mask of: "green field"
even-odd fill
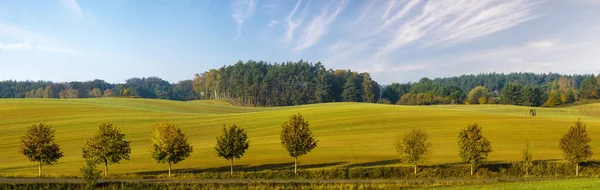
[[[300,164],[312,168],[319,167],[398,165],[393,145],[398,135],[409,129],[416,127],[426,129],[435,150],[428,164],[456,163],[460,161],[458,156],[457,135],[467,124],[477,122],[483,127],[484,133],[492,143],[493,151],[489,157],[490,161],[516,161],[520,159],[525,140],[529,139],[536,160],[550,160],[563,159],[557,142],[572,123],[580,117],[588,126],[594,152],[600,152],[600,103],[558,108],[536,108],[539,117],[528,117],[529,107],[495,105],[453,105],[416,107],[359,103],[333,103],[274,108],[235,107],[221,101],[194,101],[186,102],[162,100],[118,98],[103,98],[98,99],[0,99],[0,175],[37,175],[37,163],[30,162],[19,151],[19,140],[29,125],[41,122],[52,124],[56,131],[56,140],[64,152],[64,156],[56,165],[45,167],[44,174],[78,175],[84,161],[81,156],[81,149],[85,139],[92,135],[101,122],[111,122],[122,129],[132,143],[131,161],[124,161],[120,164],[108,166],[112,174],[166,171],[167,165],[155,163],[150,154],[150,136],[157,122],[164,121],[176,124],[187,134],[194,147],[193,155],[173,168],[193,171],[210,171],[223,167],[226,172],[229,162],[216,156],[214,147],[223,125],[236,124],[246,129],[250,138],[250,147],[245,156],[234,163],[239,167],[252,167],[256,169],[266,169],[279,165],[288,165],[293,161],[282,147],[279,138],[281,125],[292,114],[301,113],[309,120],[314,134],[319,141],[318,147],[308,154],[300,158]]]
[[[571,189],[600,189],[600,179],[589,178],[587,179],[570,179],[562,180],[540,181],[516,182],[495,183],[482,185],[460,186],[451,187],[433,188],[431,189],[437,189],[450,190],[457,189],[455,190],[475,189],[504,190],[512,190],[525,189],[529,190],[534,189],[547,190],[558,189],[556,190]]]

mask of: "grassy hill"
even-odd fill
[[[235,165],[253,169],[261,169],[289,167],[293,161],[282,147],[279,138],[282,123],[292,114],[301,113],[309,120],[314,134],[319,141],[318,147],[306,156],[300,157],[299,162],[306,168],[325,167],[399,165],[393,145],[398,135],[414,127],[426,129],[435,150],[428,164],[459,163],[457,139],[458,132],[470,123],[477,122],[483,127],[484,133],[492,143],[493,151],[489,157],[491,161],[516,161],[520,159],[525,140],[529,138],[536,160],[548,160],[563,159],[557,142],[572,123],[579,118],[588,125],[594,152],[600,152],[600,104],[590,104],[559,108],[537,108],[538,117],[527,116],[530,108],[526,107],[497,105],[455,105],[415,107],[358,103],[333,103],[274,108],[235,107],[221,101],[193,101],[187,102],[145,99],[103,98],[99,99],[0,99],[0,171],[0,175],[37,174],[37,164],[30,162],[19,151],[19,141],[27,126],[41,122],[52,124],[56,131],[56,139],[65,154],[58,164],[45,168],[45,174],[56,174],[77,175],[84,161],[81,157],[83,142],[97,130],[98,123],[111,122],[120,128],[132,142],[131,161],[124,161],[120,164],[109,166],[111,173],[131,173],[161,171],[166,170],[166,165],[155,163],[150,154],[150,136],[156,122],[165,121],[176,124],[188,135],[195,149],[191,157],[173,167],[190,171],[228,170],[228,161],[217,157],[214,147],[223,125],[236,124],[246,129],[250,138],[250,148],[242,159],[236,161]]]

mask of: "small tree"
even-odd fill
[[[101,173],[101,171],[97,170],[96,167],[96,162],[91,160],[86,160],[86,164],[81,168],[80,169],[84,183],[86,184],[89,189],[94,189],[97,183],[97,181],[100,177]]]
[[[241,128],[235,125],[229,127],[223,126],[223,134],[217,138],[217,143],[215,149],[217,151],[217,155],[231,161],[231,175],[233,175],[233,164],[234,158],[239,159],[243,156],[245,152],[249,147],[248,137],[245,131]]]
[[[30,161],[39,163],[39,176],[42,176],[42,165],[51,165],[57,162],[64,155],[60,150],[59,145],[54,142],[54,131],[51,126],[43,123],[35,124],[29,127],[25,135],[21,137],[21,151]]]
[[[459,133],[459,141],[458,141],[460,152],[460,156],[463,161],[469,163],[471,167],[471,175],[473,175],[475,168],[479,166],[479,164],[487,160],[487,157],[490,152],[492,152],[491,142],[485,138],[482,134],[482,130],[477,123],[472,125],[468,125],[466,129],[465,129]]]
[[[413,164],[414,168],[414,174],[417,175],[417,167],[418,163],[426,162],[428,158],[432,151],[432,147],[431,143],[427,142],[428,137],[427,133],[423,130],[419,129],[414,129],[408,132],[407,132],[397,140],[396,145],[396,149],[401,158],[401,160],[409,163]]]
[[[525,175],[528,176],[529,172],[529,167],[530,167],[534,164],[532,163],[533,161],[532,153],[531,151],[529,141],[526,141],[524,150],[523,151],[523,164],[525,168]]]
[[[104,123],[99,126],[98,132],[92,137],[86,141],[83,150],[83,158],[84,158],[97,164],[104,164],[105,169],[104,173],[106,177],[108,174],[108,164],[118,164],[122,159],[129,160],[131,152],[130,141],[125,141],[125,135],[121,133],[119,129],[115,127],[110,123]]]
[[[591,142],[591,138],[588,135],[586,129],[586,125],[579,120],[572,125],[569,130],[560,140],[559,145],[561,149],[566,160],[576,165],[576,176],[578,176],[579,170],[579,163],[587,161],[592,155],[591,146],[588,144]]]
[[[306,154],[316,147],[318,141],[313,137],[312,133],[309,128],[309,122],[305,121],[301,114],[295,114],[290,117],[289,121],[287,121],[282,125],[281,142],[283,146],[288,152],[290,156],[294,158],[295,163],[294,166],[294,171],[297,175],[297,163],[298,157]]]
[[[187,135],[181,132],[181,129],[172,124],[167,123],[163,122],[156,125],[156,128],[151,137],[152,143],[152,150],[151,150],[153,158],[159,163],[168,163],[169,167],[169,177],[171,177],[171,164],[176,164],[186,159],[193,151],[193,147],[187,141]]]

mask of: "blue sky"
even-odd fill
[[[416,81],[422,77],[440,77],[493,72],[519,72],[600,73],[600,0],[399,0],[395,1],[377,0],[305,0],[301,1],[281,0],[186,0],[164,1],[130,0],[32,0],[24,1],[0,0],[0,80],[14,79],[23,80],[82,81],[100,79],[115,83],[134,77],[158,76],[171,82],[193,78],[194,74],[242,60],[262,60],[274,62],[305,60],[313,62],[320,61],[330,68],[341,68],[370,73],[374,79],[383,84]]]

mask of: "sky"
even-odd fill
[[[373,78],[381,84],[416,81],[423,77],[431,78],[495,72],[500,73],[519,72],[579,74],[600,74],[600,0],[311,0],[184,0],[162,1],[132,0],[26,0],[0,0],[0,80],[47,80],[60,82],[102,79],[112,83],[122,82],[129,78],[156,76],[174,83],[183,80],[192,79],[195,73],[201,73],[209,69],[234,64],[238,61],[261,60],[275,63],[300,60],[323,63],[327,68],[369,72]]]

